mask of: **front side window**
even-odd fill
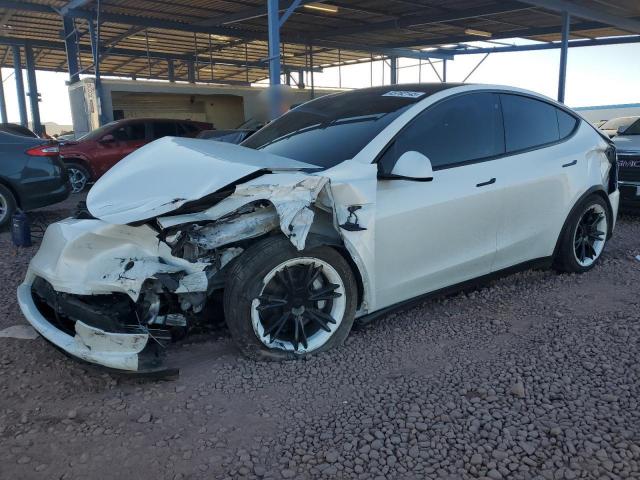
[[[391,171],[398,158],[407,151],[418,151],[429,158],[434,169],[449,167],[493,157],[504,153],[504,137],[498,96],[493,93],[472,93],[445,100],[427,109],[414,118],[400,133],[380,160],[383,171]]]
[[[358,153],[379,133],[404,111],[414,104],[447,86],[420,86],[421,91],[408,91],[399,85],[379,87],[323,97],[295,108],[266,126],[243,142],[243,146],[290,158],[325,168],[329,168],[354,157]]]

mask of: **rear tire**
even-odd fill
[[[87,186],[91,179],[91,176],[87,168],[79,163],[73,162],[66,162],[65,164],[68,172],[71,185],[72,189],[71,193],[75,194],[80,193],[85,190]]]
[[[3,185],[0,184],[0,230],[4,230],[10,223],[11,219],[17,208],[17,204],[14,196],[10,190]]]
[[[298,252],[284,236],[268,237],[253,245],[236,260],[228,272],[224,298],[225,317],[232,336],[243,353],[250,358],[258,360],[280,360],[300,358],[319,352],[328,350],[343,343],[352,327],[357,303],[357,283],[348,262],[333,248],[322,246]]]
[[[605,247],[611,222],[611,215],[607,204],[601,196],[595,194],[589,196],[573,209],[562,233],[558,250],[554,260],[554,268],[559,271],[573,273],[583,273],[592,269],[600,258]]]

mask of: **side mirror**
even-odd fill
[[[112,134],[108,134],[106,135],[100,139],[100,143],[106,144],[115,142],[116,139],[115,138]]]
[[[433,171],[431,163],[428,157],[416,151],[408,151],[401,155],[390,173],[381,175],[381,178],[388,179],[395,179],[426,182],[433,180]]]
[[[617,128],[616,133],[618,135],[623,135],[627,128],[627,127],[622,126]]]

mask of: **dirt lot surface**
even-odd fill
[[[138,379],[108,373],[68,359],[42,340],[0,339],[0,479],[41,479],[308,478],[369,478],[392,479],[432,478],[551,479],[640,477],[640,361],[640,260],[640,218],[623,217],[598,268],[583,276],[561,275],[546,271],[528,271],[507,277],[477,291],[425,303],[408,311],[387,316],[352,334],[344,347],[302,362],[256,363],[241,357],[224,329],[216,337],[174,347],[169,360],[182,369],[177,380]],[[37,246],[15,252],[6,232],[0,235],[0,329],[25,323],[15,302],[15,291]],[[47,222],[68,214],[71,202],[47,210]]]

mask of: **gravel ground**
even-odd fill
[[[378,478],[382,479],[467,478],[513,479],[640,478],[640,364],[637,359],[640,336],[640,233],[640,218],[623,217],[600,265],[583,277],[535,270],[512,275],[473,292],[427,302],[408,311],[389,315],[352,334],[344,347],[301,362],[257,363],[242,358],[224,330],[213,339],[198,339],[174,348],[169,359],[182,369],[178,380],[154,380],[115,375],[69,360],[42,340],[0,339],[0,478],[169,478]],[[36,247],[15,252],[6,233],[0,234],[0,284],[0,328],[24,323],[13,294]],[[67,214],[69,203],[45,211],[48,222]]]

